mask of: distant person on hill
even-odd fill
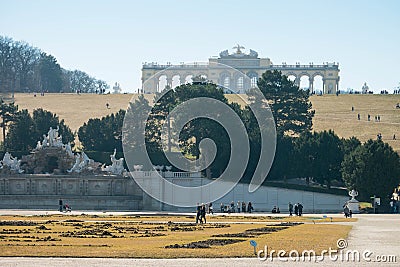
[[[106,103],[106,108],[109,109],[110,109],[110,107],[109,103]]]
[[[358,112],[357,118],[358,116],[358,120],[360,120],[360,114]]]
[[[352,108],[352,113],[354,110],[354,106],[352,106],[351,110]]]
[[[367,119],[368,117],[368,121],[370,121],[370,114],[368,114]]]
[[[396,135],[394,133],[393,138],[393,140],[396,140]]]

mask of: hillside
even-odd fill
[[[381,133],[384,141],[389,143],[396,151],[400,151],[400,109],[395,108],[396,103],[400,103],[400,95],[325,95],[323,96],[312,96],[311,101],[316,112],[314,119],[314,130],[319,131],[326,129],[333,129],[339,136],[346,137],[357,136],[361,141],[365,141],[371,138],[375,139],[378,133]],[[120,109],[125,109],[132,97],[137,97],[137,95],[129,94],[104,95],[84,94],[79,95],[75,94],[47,94],[43,96],[38,95],[34,98],[33,94],[15,94],[15,100],[20,109],[27,109],[31,111],[40,107],[55,113],[61,118],[75,131],[85,122],[90,118],[101,117],[116,112]],[[374,117],[380,115],[381,122],[375,122]],[[367,121],[367,114],[371,114],[371,121]],[[152,99],[153,95],[145,95],[148,100]],[[361,116],[360,121],[356,118],[359,112]],[[398,140],[392,140],[395,133]],[[106,106],[107,102],[110,105],[108,110]],[[233,95],[228,95],[229,100]],[[354,111],[350,111],[353,105]]]

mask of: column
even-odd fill
[[[339,79],[337,79],[336,82],[336,92],[340,91],[339,90]]]
[[[167,77],[166,79],[167,85],[168,86],[171,88],[172,88],[172,77],[168,76]]]
[[[313,93],[314,89],[313,86],[314,78],[310,76],[309,79],[309,87],[310,93]]]

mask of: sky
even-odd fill
[[[237,44],[257,51],[260,57],[269,57],[274,64],[294,64],[298,61],[302,64],[330,62],[339,62],[340,74],[339,90],[350,88],[360,90],[365,81],[374,92],[385,89],[391,92],[400,84],[400,1],[394,0],[381,1],[353,0],[318,1],[305,0],[257,1],[213,0],[191,1],[178,0],[160,1],[150,0],[142,1],[70,0],[66,1],[44,0],[26,1],[20,0],[0,0],[0,35],[11,37],[15,40],[24,41],[56,57],[62,67],[69,70],[79,69],[98,79],[105,80],[111,86],[117,81],[124,92],[135,92],[141,85],[141,68],[143,62],[151,62],[179,64],[181,62],[207,62],[211,56],[217,56],[220,51],[227,49],[233,52],[232,47]]]

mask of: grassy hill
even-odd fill
[[[340,137],[348,137],[355,136],[363,142],[371,138],[375,139],[378,133],[381,133],[384,141],[389,143],[396,151],[400,151],[400,109],[395,108],[396,103],[400,103],[400,95],[324,95],[322,96],[312,96],[311,101],[316,112],[314,119],[314,130],[319,131],[326,129],[333,129]],[[131,94],[101,95],[85,94],[47,94],[44,96],[37,95],[35,98],[32,94],[15,94],[15,101],[20,109],[27,109],[30,111],[37,108],[42,108],[57,114],[61,118],[75,131],[85,122],[90,118],[99,118],[108,114],[116,112],[120,109],[126,109],[131,98],[138,96]],[[381,122],[375,122],[374,117],[380,115]],[[146,94],[146,98],[151,101],[154,96]],[[228,99],[238,101],[232,95],[228,95]],[[367,121],[367,114],[371,114],[371,121]],[[359,112],[362,120],[356,119]],[[395,133],[398,140],[392,140]],[[105,107],[108,102],[109,108]],[[354,111],[351,110],[353,105]]]

